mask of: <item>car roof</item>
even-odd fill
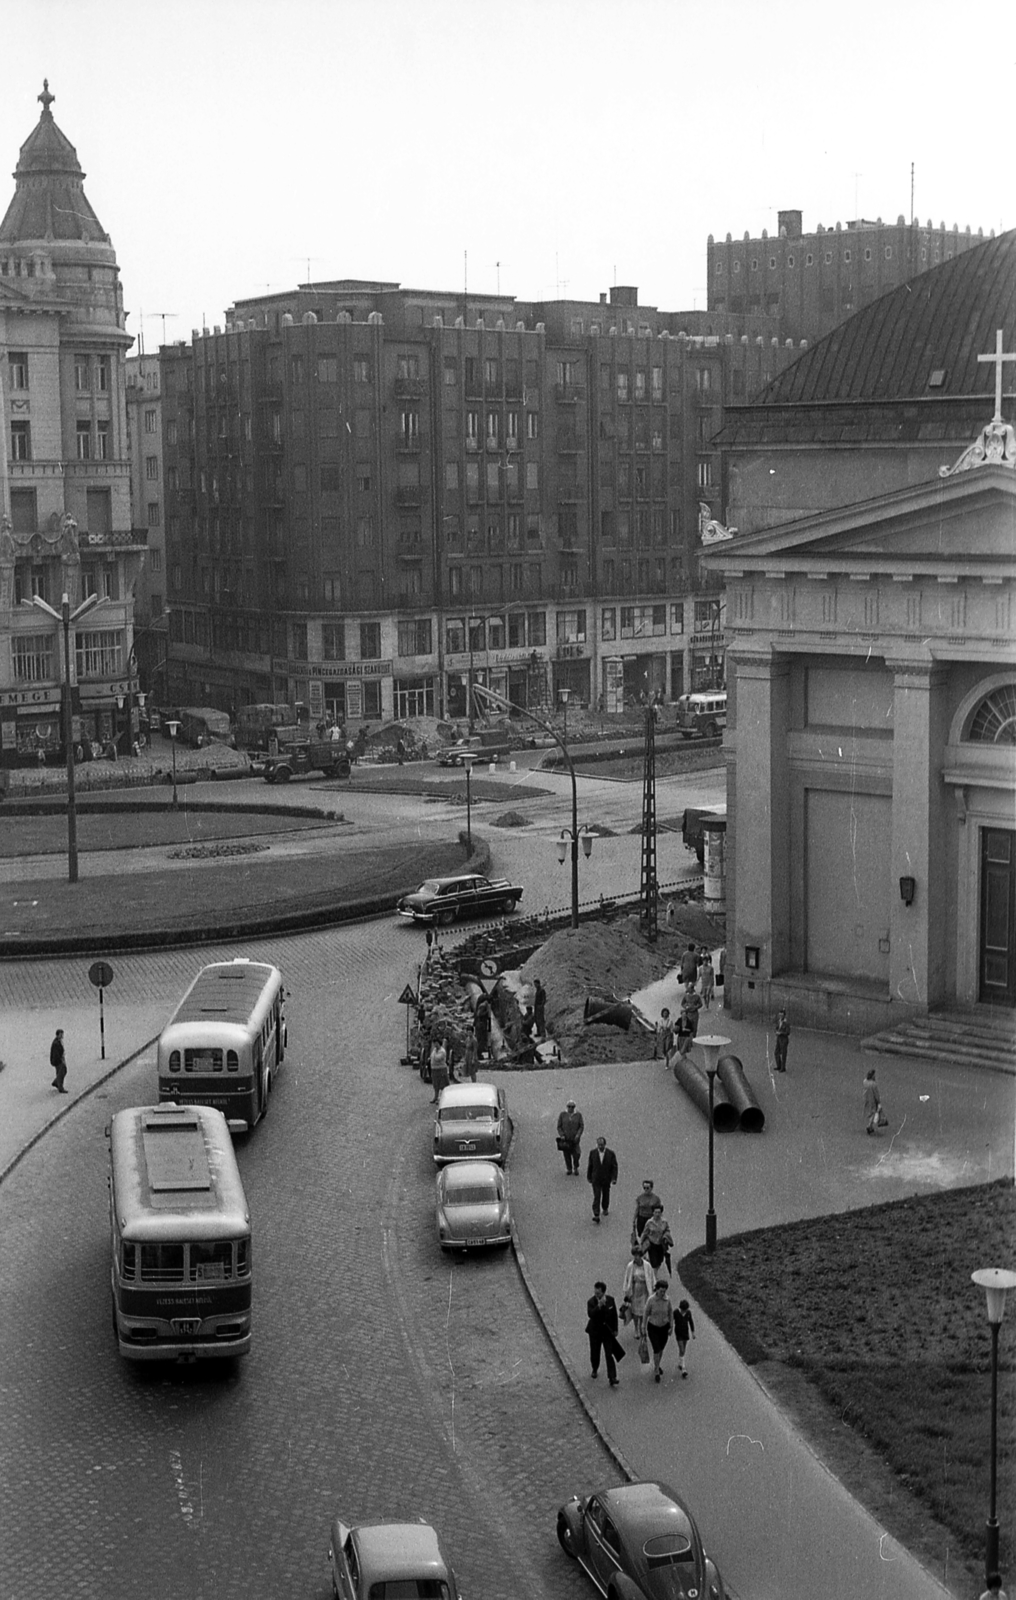
[[[498,1100],[498,1089],[493,1085],[482,1083],[448,1085],[442,1090],[439,1099],[439,1108],[481,1104],[496,1105]]]
[[[663,1482],[650,1481],[629,1484],[602,1491],[599,1496],[622,1532],[634,1542],[639,1543],[665,1532],[684,1533],[694,1542],[694,1526],[689,1511],[675,1491]]]
[[[424,1523],[386,1523],[361,1526],[352,1530],[354,1540],[365,1580],[448,1576],[448,1569],[434,1528]]]
[[[427,881],[434,882],[440,886],[470,883],[476,881],[479,875],[475,874],[462,874],[452,876],[435,878]]]
[[[483,1161],[453,1161],[442,1169],[440,1180],[446,1189],[472,1187],[485,1182],[496,1188],[501,1175],[501,1168],[491,1162]]]

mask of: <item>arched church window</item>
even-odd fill
[[[1016,745],[1016,683],[1002,685],[990,693],[978,706],[971,721],[967,737],[970,742],[978,742],[1008,745]]]

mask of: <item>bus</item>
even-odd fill
[[[727,725],[727,695],[725,690],[711,690],[706,692],[681,695],[676,704],[676,726],[683,738],[698,736],[714,739]]]
[[[112,1323],[121,1356],[132,1361],[226,1359],[246,1354],[251,1342],[252,1261],[250,1215],[225,1117],[207,1106],[161,1106],[128,1108],[115,1114],[107,1130],[110,1155],[109,1187]]]
[[[206,966],[197,975],[159,1039],[157,1050],[158,1094],[160,1103],[208,1105],[223,1113],[232,1132],[248,1132],[265,1113],[276,1076],[282,1064],[288,1039],[284,1005],[285,993],[281,972],[270,964],[240,958]]]

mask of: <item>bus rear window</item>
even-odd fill
[[[233,1277],[233,1254],[231,1241],[191,1243],[189,1250],[189,1281],[222,1281]]]
[[[140,1246],[141,1282],[183,1282],[184,1248],[183,1244],[158,1243],[143,1244]]]
[[[221,1049],[205,1048],[207,1049],[186,1049],[184,1053],[185,1072],[202,1073],[221,1072],[223,1068],[223,1053]]]

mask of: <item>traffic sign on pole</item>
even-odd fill
[[[101,1059],[105,1060],[104,1021],[104,1007],[103,1003],[104,989],[112,984],[114,976],[113,969],[109,963],[101,960],[93,963],[89,970],[89,978],[91,983],[99,989],[99,998]]]

